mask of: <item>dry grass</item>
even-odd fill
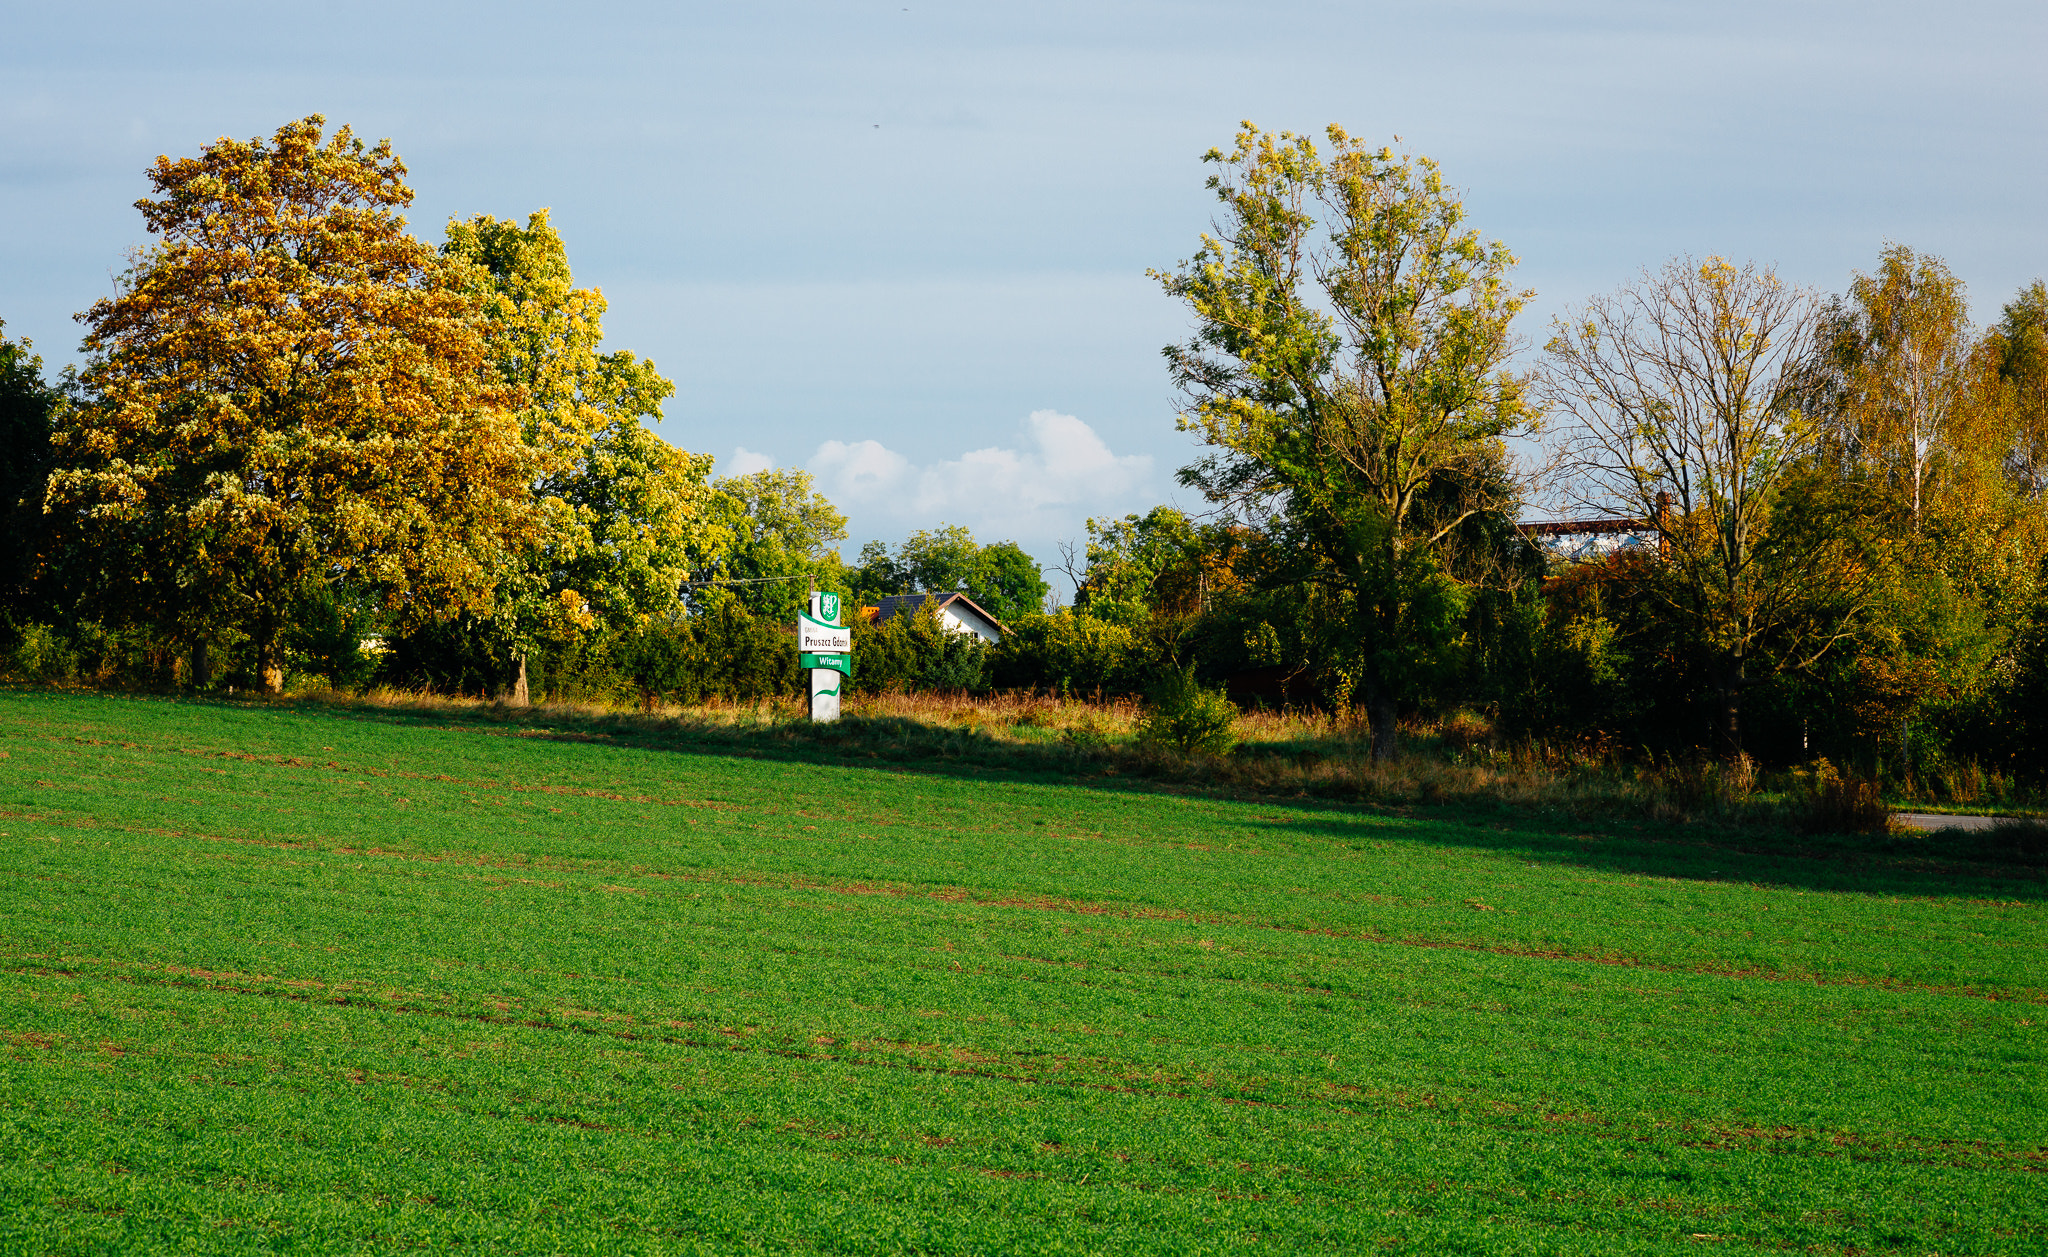
[[[1891,812],[1873,782],[1844,778],[1824,760],[1791,772],[1763,773],[1745,757],[1730,765],[1699,759],[1644,762],[1603,745],[1501,738],[1483,717],[1467,712],[1406,728],[1400,756],[1374,763],[1362,716],[1310,711],[1250,711],[1238,719],[1236,748],[1227,755],[1183,754],[1142,741],[1137,734],[1144,707],[1134,700],[1080,701],[1024,692],[987,695],[899,694],[851,697],[838,724],[813,725],[802,699],[785,698],[646,708],[589,700],[548,700],[529,706],[384,688],[360,696],[308,688],[284,700],[543,729],[559,734],[837,760],[999,769],[1037,776],[1148,781],[1170,788],[1240,796],[1317,799],[1392,806],[1433,805],[1538,813],[1576,820],[1615,818],[1679,825],[1703,822],[1747,828],[1881,835],[1889,829]]]
[[[1560,813],[1576,817],[1619,814],[1678,824],[1699,820],[1806,827],[1834,818],[1814,810],[1814,789],[1798,780],[1763,783],[1746,759],[1731,768],[1707,763],[1633,764],[1603,748],[1534,741],[1502,743],[1482,719],[1469,713],[1407,730],[1404,753],[1388,762],[1373,762],[1363,721],[1349,714],[1306,711],[1245,712],[1237,725],[1238,747],[1227,756],[1185,755],[1142,742],[1136,734],[1143,707],[1133,700],[1091,702],[1015,693],[984,696],[899,694],[851,698],[837,725],[812,725],[800,699],[645,709],[586,701],[548,701],[521,709],[497,702],[384,689],[357,697],[314,691],[295,698],[481,721],[575,728],[581,733],[892,762],[966,763],[1036,774],[1151,780],[1178,788],[1267,797],[1307,797],[1397,805],[1469,805]]]

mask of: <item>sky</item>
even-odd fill
[[[1681,253],[1755,260],[1802,284],[1836,293],[1891,240],[1941,256],[1966,283],[1980,322],[2048,267],[2042,211],[2048,188],[2048,4],[1853,3],[1036,3],[422,4],[6,4],[0,49],[0,318],[56,368],[76,357],[75,312],[112,291],[128,250],[147,242],[134,206],[156,155],[191,155],[217,136],[254,137],[311,112],[393,143],[410,167],[413,230],[437,243],[449,218],[551,209],[579,282],[607,295],[606,346],[650,356],[677,387],[658,431],[676,446],[716,454],[721,472],[804,466],[850,519],[847,550],[946,522],[1019,543],[1049,564],[1089,517],[1200,503],[1172,478],[1194,454],[1159,349],[1189,334],[1188,318],[1145,273],[1188,258],[1212,216],[1202,152],[1228,144],[1239,122],[1314,133],[1329,124],[1438,159],[1477,228],[1517,253],[1519,282],[1537,293],[1519,328],[1533,356],[1551,318]]]

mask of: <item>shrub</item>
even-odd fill
[[[766,698],[799,694],[804,680],[799,668],[793,629],[769,618],[752,614],[735,600],[728,600],[714,610],[687,621],[695,651],[697,693],[681,690],[676,696],[685,703],[714,695],[742,702],[754,702]]]
[[[7,636],[11,638],[3,665],[6,675],[15,679],[44,683],[69,680],[76,676],[80,667],[78,653],[70,642],[50,626],[35,623],[8,626]]]
[[[652,710],[658,699],[669,698],[685,700],[698,697],[703,660],[702,653],[687,626],[653,619],[623,636],[616,653],[645,709]]]
[[[378,670],[379,659],[363,650],[363,642],[377,630],[377,617],[368,602],[337,595],[332,587],[321,587],[300,604],[295,624],[286,632],[285,643],[294,664],[307,673],[321,677],[329,687],[339,691],[358,691],[367,686]]]
[[[991,648],[976,635],[953,632],[940,623],[936,606],[929,604],[914,613],[899,614],[884,622],[854,628],[854,687],[861,694],[916,691],[979,692],[986,688]]]
[[[1234,744],[1237,709],[1222,692],[1201,687],[1190,669],[1169,671],[1151,691],[1145,714],[1137,727],[1141,740],[1187,753],[1222,754]]]
[[[987,665],[990,649],[978,636],[945,631],[937,648],[924,661],[918,679],[921,688],[932,691],[976,693],[986,688]]]
[[[996,684],[1008,688],[1046,688],[1063,694],[1128,693],[1141,688],[1147,656],[1132,628],[1071,611],[1054,614],[1021,616],[1010,625],[1011,631],[994,651],[993,670]]]
[[[443,620],[430,622],[386,638],[386,651],[381,658],[377,679],[383,684],[404,689],[427,690],[445,694],[488,697],[504,692],[517,674],[517,656],[501,625],[488,617],[461,611]],[[555,668],[543,666],[541,659],[556,652],[542,651],[530,663],[533,673],[553,672]],[[552,675],[545,688],[553,689]]]
[[[179,654],[174,644],[135,628],[109,628],[86,619],[58,625],[0,620],[0,674],[12,680],[49,684],[64,683],[163,690],[177,683]]]
[[[1810,772],[1802,775],[1805,795],[1798,819],[1800,827],[1811,832],[1830,833],[1885,833],[1890,827],[1891,809],[1883,800],[1878,782],[1874,779],[1843,778],[1829,761],[1823,758],[1816,761]]]

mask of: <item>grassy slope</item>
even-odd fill
[[[484,1251],[1162,1251],[1657,1252],[1715,1239],[1822,1251],[2025,1252],[2048,1246],[2048,940],[2041,882],[1869,861],[1754,855],[1659,835],[1546,833],[1505,816],[1430,819],[545,740],[390,717],[7,693],[0,707],[0,1249],[310,1251],[461,1243]]]

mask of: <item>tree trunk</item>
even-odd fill
[[[1395,703],[1382,692],[1369,689],[1366,701],[1372,758],[1377,763],[1390,762],[1396,754],[1398,745],[1398,711]]]
[[[517,672],[515,681],[505,700],[511,706],[524,707],[530,705],[530,697],[526,654],[522,651],[517,657]]]
[[[279,646],[280,628],[274,616],[266,614],[258,620],[256,639],[258,670],[262,692],[272,695],[282,694],[284,674]]]
[[[1723,759],[1733,761],[1742,754],[1741,722],[1740,717],[1743,690],[1747,683],[1743,661],[1737,660],[1725,674],[1720,690],[1719,749]]]
[[[203,638],[199,638],[192,644],[191,661],[191,682],[194,688],[202,690],[207,688],[211,681],[211,673],[208,642]]]
[[[1375,655],[1373,650],[1392,630],[1389,620],[1361,577],[1355,603],[1356,616],[1361,636],[1360,644],[1365,650],[1365,674],[1361,688],[1367,714],[1372,758],[1377,763],[1389,762],[1396,754],[1398,743],[1398,709],[1388,686],[1373,661]]]

